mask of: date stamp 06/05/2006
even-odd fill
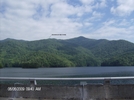
[[[9,87],[8,86],[7,91],[41,91],[41,87]]]

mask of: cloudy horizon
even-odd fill
[[[0,40],[2,40],[8,38],[18,39],[29,40],[35,40],[51,38],[64,39],[72,38],[80,36],[82,36],[93,39],[101,39],[116,40],[123,39],[134,43],[134,0],[0,0]],[[51,35],[53,34],[67,34],[65,35]]]

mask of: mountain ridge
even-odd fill
[[[70,40],[77,39],[81,39],[86,40],[84,39],[93,40],[98,40],[102,41],[100,40],[113,41],[124,41],[129,42],[134,44],[134,43],[124,39],[120,39],[116,40],[112,39],[114,40],[102,39],[96,39],[88,38],[83,36],[80,36],[76,37],[67,39],[63,39],[49,38],[45,39],[33,40],[28,40],[20,39],[8,38],[1,40],[0,41],[11,40],[25,41],[29,42],[36,41],[49,40],[47,39],[54,40]]]
[[[134,43],[124,40],[111,40],[101,39],[97,40],[95,39],[90,39],[80,36],[80,37],[62,40],[60,39],[45,39],[33,41],[29,41],[12,39],[7,39],[0,41],[0,66],[3,67],[64,67],[93,66],[134,66],[134,57],[133,59],[134,53]]]

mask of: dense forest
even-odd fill
[[[32,41],[17,40],[13,39],[9,39],[1,40],[0,43],[0,68],[5,67],[18,67],[28,68],[49,67],[69,67],[90,66],[134,66],[134,43],[129,42],[124,40],[115,40],[111,41],[103,39],[98,40],[85,38],[86,37],[79,37],[75,38],[63,40],[57,39],[48,39]]]

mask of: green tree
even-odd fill
[[[0,62],[0,68],[3,68],[3,66]]]

